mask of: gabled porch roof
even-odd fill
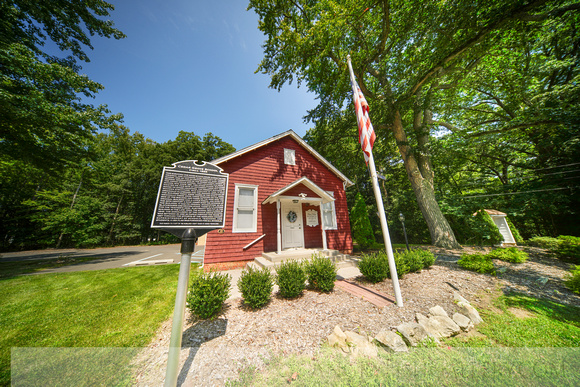
[[[286,186],[273,193],[265,199],[262,203],[263,204],[275,203],[281,196],[284,196],[284,193],[301,184],[305,186],[311,190],[315,193],[322,199],[322,203],[326,203],[331,202],[335,200],[332,196],[309,179],[307,177],[303,177]]]

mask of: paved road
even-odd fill
[[[180,244],[173,244],[171,245],[147,246],[127,246],[107,248],[87,249],[70,249],[29,251],[0,254],[0,262],[15,261],[24,261],[48,259],[52,259],[62,257],[92,257],[96,259],[87,262],[51,269],[44,270],[37,273],[49,273],[107,269],[142,265],[179,263],[181,258],[180,251]],[[199,257],[203,257],[204,245],[196,246],[193,258]]]

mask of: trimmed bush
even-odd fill
[[[560,242],[555,250],[555,252],[558,258],[573,263],[580,264],[580,237],[568,236],[560,236],[556,239]]]
[[[242,295],[245,304],[249,305],[251,308],[256,309],[263,307],[270,301],[273,285],[274,277],[268,269],[264,268],[260,270],[256,270],[250,267],[243,271],[238,283],[238,287]]]
[[[410,270],[409,266],[407,262],[407,253],[406,251],[404,252],[400,252],[394,253],[394,257],[397,273],[397,278],[401,278],[406,274],[410,272]],[[388,275],[390,278],[391,274],[390,271],[390,267],[387,266],[388,270]]]
[[[525,244],[529,246],[537,247],[546,249],[553,250],[557,249],[560,243],[560,242],[557,238],[549,237],[533,237],[528,240]]]
[[[423,257],[421,253],[424,250],[412,250],[404,252],[406,262],[408,267],[409,267],[409,272],[415,272],[419,271],[424,268],[423,267]]]
[[[332,291],[334,287],[334,283],[336,279],[337,269],[335,264],[329,259],[313,253],[311,261],[306,266],[306,270],[310,286],[316,290],[327,293]]]
[[[226,274],[221,274],[216,272],[212,273],[204,273],[200,271],[195,271],[193,277],[192,282],[186,299],[188,306],[192,313],[203,319],[214,317],[221,309],[225,300],[229,297],[230,289],[230,277]]]
[[[526,261],[529,257],[527,253],[518,249],[515,247],[508,248],[498,248],[488,253],[487,256],[492,259],[498,259],[509,262],[516,263],[522,263]]]
[[[570,274],[568,274],[565,280],[565,284],[571,291],[575,293],[580,294],[580,266],[574,266],[576,267],[572,269]]]
[[[367,206],[362,195],[358,192],[355,198],[355,205],[351,212],[350,217],[352,236],[362,250],[373,247],[376,244],[374,235],[370,221]]]
[[[429,268],[435,261],[435,256],[429,250],[416,249],[414,250],[399,252],[394,254],[395,262],[397,269],[397,274],[398,278],[402,278],[407,273],[419,271],[424,268]],[[390,269],[388,274],[390,277]]]
[[[423,261],[423,268],[427,268],[431,267],[434,263],[436,259],[435,255],[430,251],[426,250],[416,250],[421,254]]]
[[[486,255],[480,254],[463,254],[458,262],[460,266],[468,270],[494,275],[496,274],[494,266],[492,261],[490,257]]]
[[[358,267],[360,271],[370,282],[377,283],[382,281],[389,276],[389,271],[388,260],[387,256],[385,252],[379,252],[366,255],[368,254],[363,254],[359,263]]]
[[[307,277],[303,266],[300,262],[294,261],[288,261],[281,264],[277,270],[276,282],[279,287],[279,293],[284,298],[295,298],[302,295]]]

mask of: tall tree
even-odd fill
[[[88,0],[80,2],[73,0],[35,2],[26,0],[6,0],[0,2],[0,13],[2,17],[0,24],[0,151],[2,163],[29,162],[44,170],[63,169],[63,161],[77,160],[85,151],[84,142],[99,128],[106,128],[121,116],[110,116],[105,106],[96,107],[82,102],[80,95],[91,97],[104,87],[79,73],[79,62],[90,60],[85,52],[86,48],[92,49],[90,37],[96,34],[105,37],[123,38],[123,33],[113,27],[113,21],[105,19],[114,6],[102,0]],[[43,48],[45,43],[50,41],[62,51],[62,56],[53,55]]]
[[[354,71],[362,90],[371,106],[372,118],[379,138],[387,139],[389,130],[395,139],[418,204],[429,229],[433,244],[446,247],[458,247],[454,234],[442,213],[435,196],[435,185],[430,153],[431,132],[436,128],[435,119],[439,113],[439,100],[442,92],[455,86],[450,82],[470,72],[490,48],[500,43],[495,35],[525,21],[532,23],[539,17],[556,17],[575,8],[569,1],[519,0],[510,2],[461,0],[453,2],[415,0],[381,1],[283,1],[251,0],[248,6],[259,15],[259,27],[267,37],[264,47],[264,58],[258,70],[271,75],[271,87],[278,89],[296,79],[318,95],[321,104],[307,116],[315,121],[335,116],[349,96],[349,78],[346,64],[347,54],[352,56]]]

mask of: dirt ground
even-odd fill
[[[494,261],[499,271],[497,277],[467,271],[458,266],[457,261],[462,253],[483,252],[490,249],[468,248],[461,250],[446,250],[427,246],[437,257],[435,264],[429,269],[405,275],[399,282],[405,307],[400,308],[393,304],[380,308],[337,288],[328,295],[308,290],[298,299],[288,301],[275,295],[264,309],[253,311],[244,306],[240,299],[230,300],[219,317],[213,320],[200,320],[188,315],[183,336],[179,384],[185,386],[222,386],[229,379],[236,379],[239,371],[246,366],[263,367],[264,361],[275,355],[294,353],[313,356],[337,324],[344,330],[358,330],[374,337],[382,328],[393,328],[401,323],[414,321],[415,313],[427,314],[430,307],[440,304],[450,315],[458,311],[453,301],[453,292],[457,291],[477,308],[492,307],[490,301],[495,293],[514,291],[580,307],[580,297],[564,287],[563,278],[571,266],[552,257],[542,249],[526,248],[531,258],[522,264]],[[135,382],[138,386],[158,386],[163,384],[172,321],[166,321],[149,347],[144,349],[138,360],[139,368]],[[389,279],[377,284],[370,284],[361,276],[353,279],[361,284],[391,296],[394,300],[392,285]],[[526,311],[514,311],[523,315]]]

